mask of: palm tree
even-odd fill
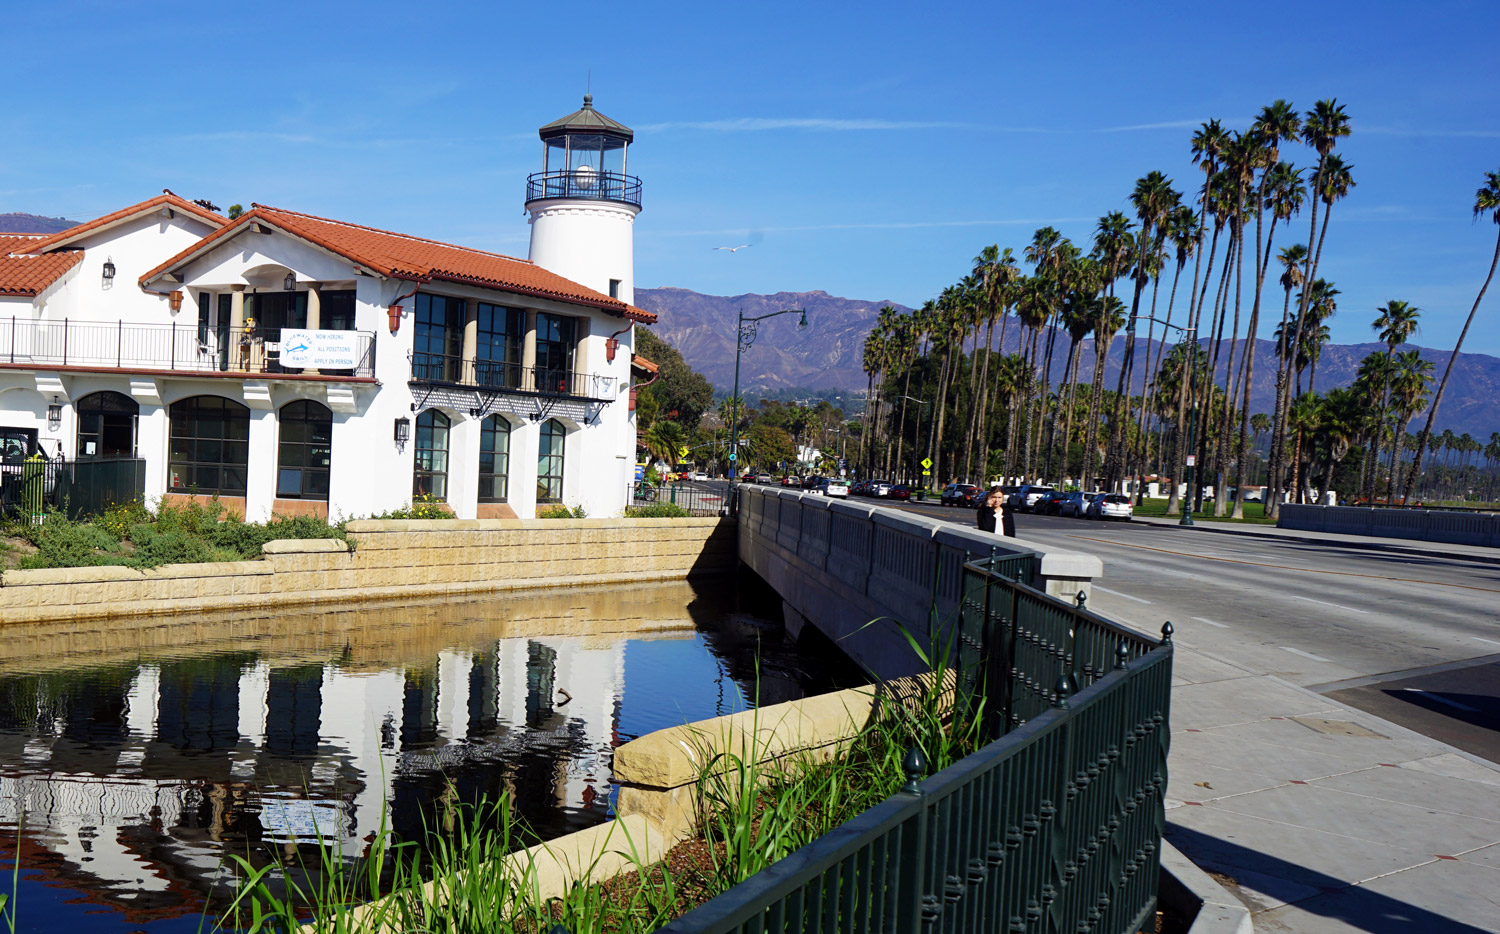
[[[1090,489],[1097,475],[1098,429],[1103,407],[1102,388],[1105,370],[1105,362],[1113,339],[1125,322],[1123,301],[1111,294],[1096,298],[1094,312],[1094,340],[1095,362],[1092,379],[1091,394],[1092,405],[1087,425],[1081,488]]]
[[[676,422],[666,418],[658,418],[644,434],[642,440],[649,453],[654,457],[674,467],[679,459],[679,451],[683,444],[684,434],[682,427]]]
[[[1396,348],[1407,341],[1416,330],[1421,310],[1404,301],[1391,300],[1377,309],[1378,315],[1372,325],[1380,339],[1387,347],[1386,356],[1385,381],[1379,402],[1382,425],[1390,419],[1390,380],[1394,372],[1394,358]],[[1366,495],[1367,501],[1373,503],[1375,492],[1375,469],[1379,462],[1381,433],[1377,432],[1373,437],[1370,455],[1371,466]],[[1392,490],[1388,490],[1387,505],[1391,502]]]
[[[1149,277],[1150,264],[1147,258],[1156,248],[1156,229],[1173,209],[1178,198],[1167,175],[1153,170],[1137,181],[1130,197],[1141,226],[1136,242],[1133,297],[1126,325],[1126,343],[1115,403],[1111,419],[1111,432],[1105,472],[1112,487],[1122,476],[1124,453],[1124,407],[1129,396],[1134,365],[1136,328],[1141,296]]]
[[[1401,487],[1402,455],[1403,443],[1410,437],[1414,448],[1416,440],[1407,433],[1409,423],[1415,415],[1426,403],[1434,367],[1431,361],[1424,360],[1418,350],[1409,350],[1398,355],[1395,361],[1391,387],[1391,402],[1397,414],[1394,430],[1391,487],[1392,491]]]
[[[1314,281],[1321,255],[1322,240],[1318,236],[1318,207],[1324,187],[1324,179],[1337,139],[1350,135],[1350,121],[1342,106],[1332,99],[1317,102],[1303,117],[1302,140],[1318,153],[1319,159],[1310,187],[1315,196],[1312,200],[1308,245],[1318,243],[1317,253],[1309,251],[1305,258],[1301,278],[1304,283]],[[1273,429],[1272,488],[1279,491],[1283,474],[1279,457],[1286,426],[1287,412],[1284,408],[1275,413],[1278,427]],[[1305,321],[1307,297],[1305,293],[1298,311],[1292,345],[1301,346],[1301,332]],[[1272,496],[1267,516],[1275,517],[1279,496]],[[1289,402],[1290,393],[1283,396],[1283,407]],[[1325,213],[1323,231],[1327,231],[1328,219]]]
[[[1074,414],[1074,399],[1081,355],[1081,342],[1094,328],[1097,320],[1094,311],[1094,306],[1099,297],[1101,271],[1098,262],[1091,258],[1081,257],[1076,259],[1070,272],[1070,287],[1064,302],[1061,319],[1070,339],[1070,343],[1063,381],[1063,385],[1067,387],[1062,446],[1062,474],[1067,474],[1069,467],[1068,453],[1072,437],[1072,425]]]
[[[1300,394],[1289,408],[1288,427],[1294,437],[1291,485],[1296,497],[1296,501],[1300,503],[1305,501],[1304,493],[1306,484],[1302,472],[1304,442],[1317,428],[1321,415],[1320,399],[1313,393]]]
[[[1497,235],[1497,243],[1491,265],[1472,307],[1446,366],[1428,414],[1427,420],[1417,446],[1415,460],[1419,466],[1432,429],[1433,424],[1455,362],[1500,260],[1500,235]],[[1500,171],[1485,173],[1485,181],[1476,192],[1473,213],[1475,220],[1487,215],[1500,228]],[[1402,494],[1402,502],[1406,502],[1416,471],[1412,470]]]

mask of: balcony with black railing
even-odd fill
[[[492,392],[498,391],[520,395],[548,396],[596,401],[608,401],[613,398],[614,377],[590,374],[564,368],[527,367],[517,363],[467,358],[461,356],[416,352],[409,355],[412,382],[439,384]]]
[[[281,329],[268,327],[234,328],[201,327],[191,322],[163,324],[128,324],[122,321],[102,322],[24,319],[13,315],[9,321],[0,318],[0,364],[38,368],[116,369],[120,371],[214,373],[288,377],[310,375],[373,378],[376,340],[373,332],[355,332],[348,367],[316,369],[287,366],[282,363]]]
[[[584,199],[620,202],[639,208],[641,204],[641,180],[637,177],[609,171],[558,170],[534,173],[528,177],[527,202],[550,199]]]

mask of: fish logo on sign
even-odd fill
[[[299,340],[298,342],[289,346],[285,349],[291,352],[296,353],[304,352],[310,349],[310,345],[305,342]]]

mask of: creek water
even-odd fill
[[[211,930],[214,912],[233,892],[226,859],[237,854],[260,866],[277,857],[316,865],[322,844],[357,853],[383,825],[405,839],[420,839],[439,805],[507,796],[537,835],[549,839],[611,817],[613,748],[656,729],[826,691],[859,680],[834,652],[801,648],[785,636],[775,602],[746,598],[724,578],[704,584],[676,583],[471,597],[458,600],[8,627],[0,651],[0,891],[11,893],[10,870],[20,861],[12,904],[19,931],[68,931],[74,934]]]

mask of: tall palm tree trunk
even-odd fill
[[[1486,278],[1475,300],[1444,371],[1443,375],[1428,411],[1428,415],[1424,427],[1417,444],[1415,463],[1420,466],[1423,453],[1429,441],[1437,412],[1443,397],[1448,381],[1465,339],[1486,292],[1494,276],[1497,264],[1500,264],[1500,235],[1497,235],[1496,250]],[[1402,505],[1408,499],[1417,472],[1415,468],[1408,477],[1402,491]]]
[[[1203,233],[1207,210],[1206,195],[1200,208],[1198,234],[1194,254],[1194,274],[1189,298],[1187,334],[1192,334],[1183,376],[1179,381],[1174,432],[1174,452],[1170,471],[1171,481],[1167,515],[1179,515],[1181,511],[1181,495],[1192,495],[1185,488],[1186,433],[1182,430],[1188,418],[1197,416],[1188,412],[1189,392],[1196,371],[1197,355],[1201,336],[1197,331],[1201,310],[1201,295],[1199,291],[1199,273],[1203,266]],[[1207,269],[1203,271],[1204,292],[1212,275],[1212,267],[1216,253],[1219,230],[1216,224],[1211,241]]]

